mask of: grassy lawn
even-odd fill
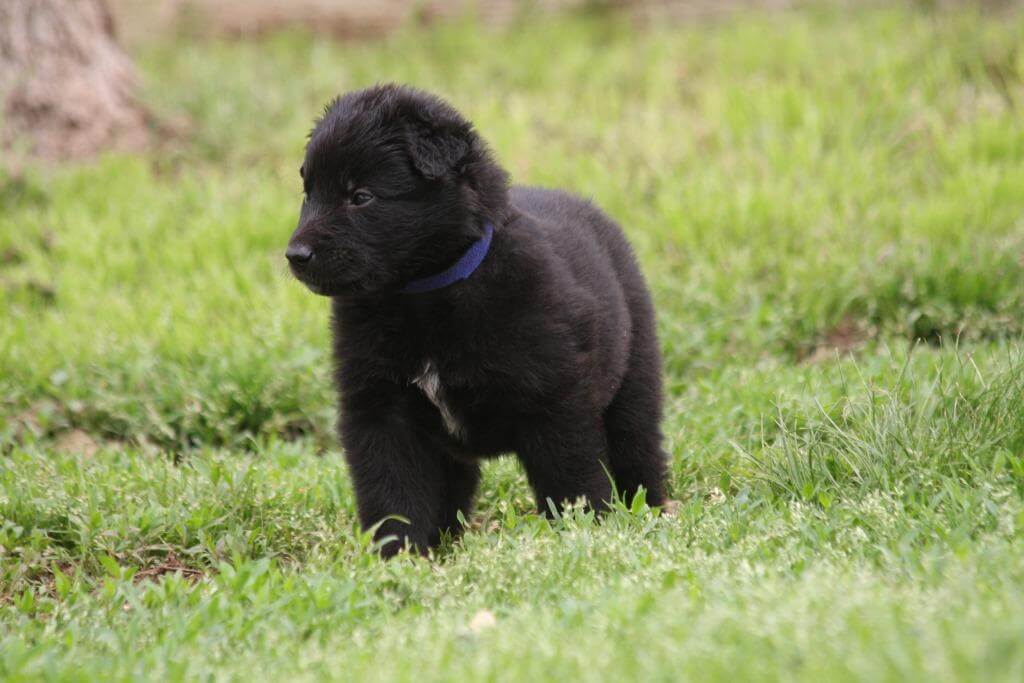
[[[150,105],[163,116],[189,119],[188,136],[152,153],[0,180],[0,678],[8,680],[238,679],[471,680],[1024,680],[1024,16],[905,9],[817,10],[643,29],[607,18],[563,18],[496,32],[460,22],[375,43],[342,44],[293,33],[252,42],[165,40],[136,52]],[[476,122],[518,182],[565,187],[594,198],[625,225],[656,294],[669,393],[665,425],[678,515],[619,509],[599,523],[581,512],[550,523],[535,516],[525,478],[511,459],[488,465],[472,530],[432,558],[381,562],[355,524],[353,493],[333,433],[327,303],[289,278],[282,254],[300,204],[298,165],[310,122],[333,93],[382,80],[409,82],[444,94]]]

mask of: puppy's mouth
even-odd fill
[[[315,294],[326,296],[330,296],[330,290],[327,288],[317,283],[305,282],[306,287]]]
[[[312,293],[323,296],[335,296],[362,290],[358,282],[340,282],[336,281],[328,282],[297,277]]]
[[[291,270],[295,278],[315,294],[330,297],[361,291],[366,287],[360,280],[352,278],[332,278],[328,279],[317,277],[311,273],[296,272],[294,266]]]

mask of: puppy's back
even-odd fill
[[[511,203],[515,209],[531,218],[548,233],[554,247],[563,257],[573,260],[579,259],[588,245],[595,246],[602,256],[608,259],[615,273],[616,284],[621,288],[631,310],[631,317],[651,308],[646,284],[632,249],[619,225],[591,201],[564,191],[525,186],[513,186],[511,190]],[[606,288],[611,283],[603,282]]]

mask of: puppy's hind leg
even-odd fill
[[[604,432],[599,418],[576,415],[562,415],[557,418],[549,418],[534,426],[521,438],[517,453],[524,466],[530,483],[534,491],[539,512],[550,516],[552,502],[557,508],[566,502],[573,503],[582,496],[593,509],[605,510],[612,497],[611,483],[607,470],[607,449]]]
[[[621,496],[629,504],[641,485],[646,490],[646,502],[653,506],[664,506],[666,499],[667,457],[661,445],[662,437],[660,426],[662,408],[660,364],[656,338],[652,331],[637,335],[633,338],[633,348],[627,372],[616,395],[604,413],[604,422],[608,443],[610,463],[615,482]]]

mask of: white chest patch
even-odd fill
[[[438,408],[448,432],[460,440],[464,438],[464,429],[447,404],[444,399],[439,374],[431,361],[427,360],[418,376],[413,381],[430,401]]]

